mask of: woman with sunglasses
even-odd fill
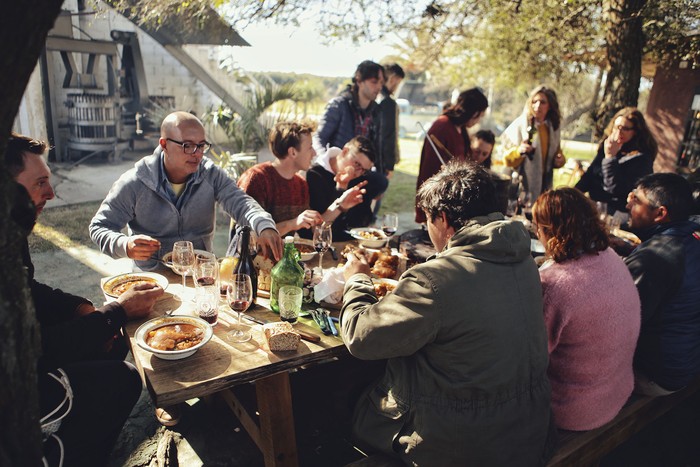
[[[650,131],[641,112],[633,107],[626,107],[617,112],[610,122],[604,132],[605,139],[600,143],[597,155],[586,172],[576,186],[581,192],[588,193],[593,200],[607,203],[608,214],[614,215],[616,211],[627,214],[626,201],[628,193],[634,189],[638,180],[643,176],[653,172],[653,164],[658,148],[656,141]]]

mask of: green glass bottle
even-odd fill
[[[299,262],[300,256],[294,245],[294,238],[290,236],[286,236],[284,242],[284,253],[282,259],[271,269],[270,306],[274,312],[279,313],[278,295],[280,287],[287,285],[292,285],[303,288],[304,271]]]

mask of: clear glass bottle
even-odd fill
[[[299,262],[300,256],[294,245],[294,238],[290,236],[286,236],[284,242],[284,253],[282,259],[271,269],[270,306],[274,312],[279,313],[278,295],[280,287],[287,285],[292,285],[303,288],[304,271]]]

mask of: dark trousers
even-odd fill
[[[109,456],[125,422],[138,399],[142,389],[141,377],[134,366],[125,361],[90,361],[66,365],[62,368],[68,376],[74,396],[73,405],[68,415],[63,419],[57,434],[64,446],[64,466],[102,466],[107,464]],[[66,391],[50,377],[42,375],[39,382],[41,414],[47,414],[58,405],[64,397]],[[51,466],[59,465],[60,447],[53,438],[49,438],[45,443],[44,455]]]

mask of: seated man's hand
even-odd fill
[[[347,262],[344,269],[344,277],[346,281],[355,274],[360,273],[370,275],[370,271],[371,269],[367,258],[363,250],[355,249],[347,254]]]
[[[148,283],[144,284],[138,284],[130,288],[120,296],[117,300],[122,306],[126,312],[127,319],[135,319],[142,318],[148,315],[157,299],[162,296],[164,292],[163,288],[156,284]]]
[[[320,213],[314,210],[306,210],[296,217],[296,230],[303,229],[303,228],[310,229],[319,224],[323,223],[323,219]]]
[[[281,259],[283,250],[283,242],[278,232],[272,229],[265,229],[258,236],[257,242],[261,249],[263,256],[274,259],[275,261],[279,261]]]
[[[364,180],[351,188],[344,191],[343,194],[339,197],[339,201],[342,208],[346,211],[359,204],[363,202],[363,195],[367,192],[363,187],[367,185],[368,181]]]
[[[128,237],[127,245],[127,256],[132,259],[137,260],[146,260],[152,257],[154,253],[157,253],[160,248],[160,241],[149,236],[145,235],[135,235]]]

